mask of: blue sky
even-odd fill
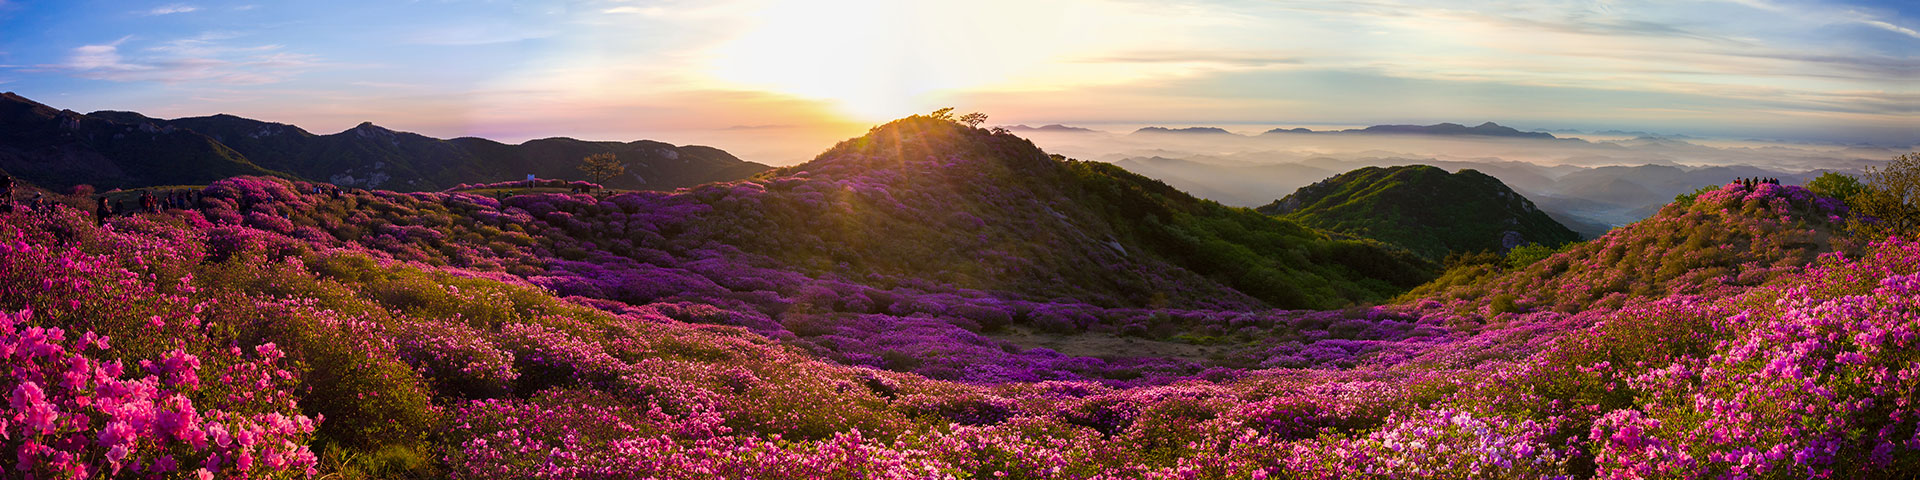
[[[1912,2],[1690,1],[1228,1],[1190,2],[1107,0],[912,2],[866,0],[562,1],[48,1],[0,0],[0,87],[61,108],[134,110],[167,117],[228,113],[292,123],[326,134],[365,121],[438,136],[478,135],[512,141],[555,135],[608,139],[652,138],[684,144],[720,131],[756,131],[741,141],[812,143],[815,152],[878,121],[949,105],[991,113],[994,123],[1162,124],[1352,124],[1492,121],[1531,128],[1630,129],[1745,137],[1785,137],[1906,144],[1920,142],[1920,14]]]

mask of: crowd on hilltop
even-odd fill
[[[117,202],[105,195],[100,196],[95,199],[94,215],[97,223],[104,223],[106,219],[117,214],[156,213],[166,210],[191,210],[204,208],[203,193],[198,189],[185,189],[163,192],[157,195],[151,190],[141,190],[131,205],[125,200]]]
[[[1768,177],[1743,177],[1736,180],[1736,183],[1749,187],[1749,188],[1764,184],[1780,185],[1781,184],[1778,178]]]

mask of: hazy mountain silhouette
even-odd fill
[[[1151,134],[1171,134],[1194,135],[1236,135],[1226,130],[1216,127],[1195,127],[1177,128],[1155,127],[1145,127],[1137,130],[1132,133],[1134,135]]]
[[[1543,132],[1527,132],[1489,122],[1470,127],[1454,123],[1442,123],[1430,125],[1376,125],[1360,129],[1350,129],[1334,131],[1316,131],[1304,128],[1275,128],[1264,133],[1267,134],[1309,133],[1368,134],[1410,134],[1433,135],[1467,135],[1547,139],[1557,139],[1553,135]]]
[[[1051,124],[1038,127],[1033,127],[1022,124],[1021,125],[1005,126],[1004,129],[1015,132],[1042,132],[1065,133],[1098,133],[1098,131],[1086,128],[1069,126],[1058,124]]]
[[[292,125],[262,121],[224,114],[166,120],[126,111],[101,111],[84,115],[58,111],[10,93],[0,102],[8,112],[0,153],[0,166],[33,182],[55,187],[89,182],[102,187],[125,187],[179,183],[199,183],[234,175],[284,175],[347,186],[413,191],[446,189],[458,184],[515,180],[531,174],[544,178],[582,179],[578,166],[584,156],[612,152],[626,167],[626,174],[604,182],[609,188],[668,189],[747,177],[772,167],[742,160],[717,148],[679,145],[643,140],[630,142],[586,141],[562,137],[534,140],[517,145],[470,137],[442,139],[388,129],[368,122],[335,134],[317,135]],[[48,144],[50,139],[63,138],[45,133],[63,128],[88,134],[58,146]]]

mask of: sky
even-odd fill
[[[1345,125],[1497,122],[1526,129],[1634,130],[1709,136],[1914,145],[1920,140],[1920,6],[1910,1],[1556,1],[1552,0],[1364,1],[971,0],[966,2],[886,0],[512,1],[453,0],[179,1],[0,0],[0,89],[73,111],[130,110],[167,118],[225,113],[298,125],[316,133],[334,133],[364,121],[438,137],[479,136],[512,142],[551,136],[709,144],[770,165],[794,164],[886,120],[949,106],[990,114],[989,124],[1226,126]]]

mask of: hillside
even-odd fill
[[[1834,255],[1818,233],[1843,218],[1832,201],[1793,187],[1729,185],[1671,205],[1654,218],[1532,264],[1466,267],[1389,305],[1316,310],[1268,309],[1249,280],[1318,277],[1321,299],[1367,298],[1417,261],[1379,243],[1340,241],[1287,221],[1203,201],[1110,165],[1051,157],[1017,137],[916,116],[842,143],[807,164],[745,180],[669,192],[495,196],[466,192],[310,191],[311,183],[272,177],[234,177],[209,184],[203,207],[110,218],[103,227],[77,209],[0,212],[0,353],[11,413],[0,427],[9,475],[110,477],[143,474],[264,478],[1457,478],[1793,476],[1903,478],[1920,472],[1917,366],[1920,362],[1920,245],[1895,238]],[[1619,279],[1656,286],[1606,292]],[[1552,308],[1526,295],[1567,295]],[[1712,270],[1730,264],[1756,273],[1729,276]],[[1023,346],[1034,337],[1075,349]]]
[[[90,184],[103,189],[158,185],[202,184],[235,175],[286,175],[251,162],[247,158],[208,136],[192,131],[149,124],[125,124],[52,108],[9,92],[0,94],[0,170],[34,184],[59,189],[78,184]]]
[[[1834,234],[1847,207],[1834,199],[1816,196],[1801,186],[1764,184],[1753,187],[1733,183],[1668,204],[1651,218],[1614,230],[1597,239],[1569,246],[1565,251],[1522,265],[1473,265],[1461,267],[1401,298],[1424,298],[1455,306],[1484,306],[1489,298],[1506,297],[1514,309],[1574,313],[1601,306],[1618,306],[1633,300],[1689,295],[1723,296],[1772,281],[1846,245]]]
[[[126,111],[100,111],[84,115],[57,111],[10,93],[0,100],[9,113],[0,129],[12,135],[0,136],[0,167],[40,185],[59,188],[84,183],[106,188],[203,183],[235,175],[282,175],[343,186],[414,191],[442,190],[463,183],[486,183],[519,179],[530,173],[542,178],[584,178],[577,165],[588,155],[612,152],[626,167],[626,173],[603,183],[609,188],[665,190],[749,177],[772,167],[739,159],[721,150],[702,146],[679,146],[653,141],[601,142],[559,138],[539,139],[515,145],[477,138],[439,139],[364,123],[336,134],[316,135],[298,127],[223,114],[166,120]],[[54,132],[66,127],[66,138]]]
[[[1442,259],[1451,253],[1498,252],[1530,243],[1554,246],[1579,240],[1579,235],[1559,224],[1527,199],[1494,178],[1470,169],[1452,173],[1429,165],[1363,168],[1317,182],[1256,210],[1264,214],[1280,216],[1311,226],[1402,246],[1431,259]]]
[[[845,221],[868,224],[862,229],[838,228],[827,232],[863,232],[826,242],[874,252],[896,251],[903,245],[949,245],[962,248],[938,257],[976,259],[973,265],[932,265],[931,275],[974,268],[1002,272],[978,287],[1000,284],[1022,291],[1046,292],[1058,288],[1060,279],[1122,301],[1102,300],[1097,303],[1146,305],[1152,297],[1170,297],[1178,305],[1188,289],[1210,290],[1210,282],[1185,279],[1183,270],[1225,281],[1225,286],[1268,304],[1285,307],[1337,306],[1408,288],[1428,278],[1424,263],[1359,242],[1333,240],[1311,229],[1198,199],[1153,180],[1105,165],[1050,157],[1019,137],[953,129],[949,123],[925,119],[909,119],[880,127],[865,137],[845,142],[809,163],[776,171],[776,175],[807,175],[810,184],[866,184],[885,189],[901,217],[865,215]],[[1110,265],[1116,271],[1083,277],[1087,265]],[[942,225],[960,226],[971,238],[958,238]],[[819,229],[788,229],[803,238]],[[1020,260],[1002,265],[1002,258]]]

